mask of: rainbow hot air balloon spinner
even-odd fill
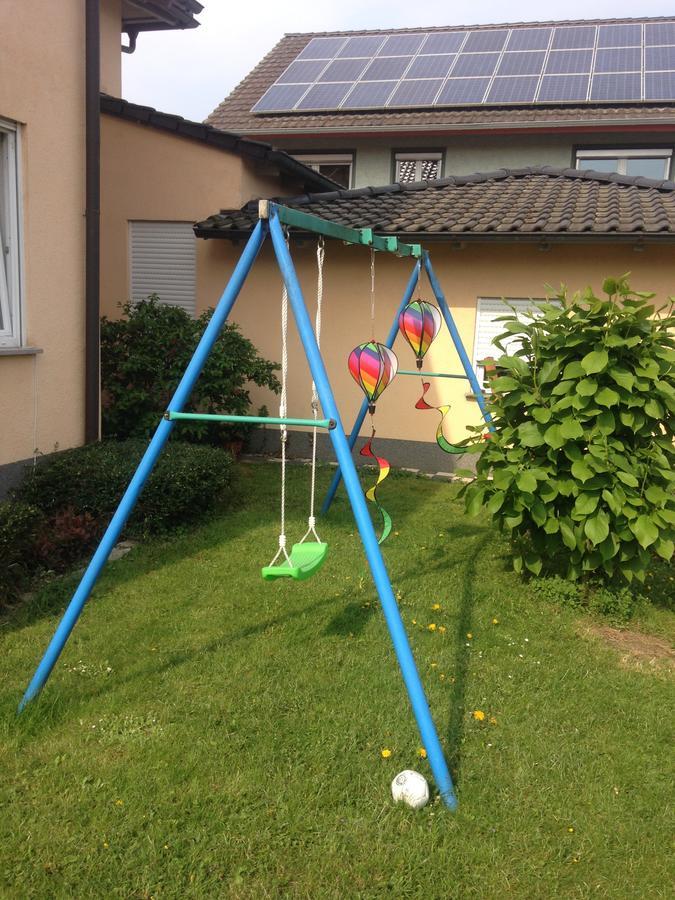
[[[381,343],[374,341],[370,341],[359,345],[350,352],[348,361],[349,371],[368,399],[370,415],[374,414],[376,401],[395,376],[398,369],[398,359],[393,351]]]
[[[439,332],[441,324],[441,315],[439,309],[434,305],[426,301],[418,299],[408,303],[399,316],[399,328],[401,333],[410,346],[416,356],[417,369],[422,369],[423,359],[431,344]]]

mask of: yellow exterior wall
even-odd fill
[[[279,177],[266,172],[239,155],[149,126],[104,114],[101,120],[101,312],[110,317],[118,315],[117,305],[129,298],[129,255],[128,222],[136,220],[185,222],[194,223],[222,208],[239,208],[252,198],[277,195],[293,188],[286,185],[282,188]],[[203,278],[209,267],[206,243],[197,241],[197,308],[204,308],[214,301]]]
[[[647,246],[643,252],[634,252],[630,245],[554,245],[546,253],[531,245],[468,245],[462,250],[454,250],[447,244],[430,245],[433,263],[469,356],[473,358],[477,297],[545,297],[545,284],[567,284],[572,291],[591,285],[599,292],[604,278],[632,271],[630,282],[636,289],[656,291],[661,302],[675,293],[675,250],[671,247]],[[324,279],[322,350],[346,429],[350,427],[362,396],[347,370],[347,355],[356,344],[371,339],[369,253],[365,248],[348,247],[327,240]],[[280,360],[280,279],[269,246],[265,246],[234,310],[234,318],[264,356]],[[414,405],[421,392],[418,378],[399,376],[377,402],[376,424],[380,437],[433,442],[438,418],[436,413],[415,411]],[[376,339],[385,339],[409,276],[411,261],[378,255],[376,259]],[[451,404],[447,435],[453,441],[467,436],[466,425],[481,423],[476,402],[466,398],[468,387],[464,381],[433,379],[427,402]],[[227,241],[209,240],[200,258],[201,298],[208,296],[208,305],[215,304],[240,251]],[[310,415],[311,377],[291,319],[289,353],[289,415]],[[292,252],[312,318],[315,305],[316,277],[315,249],[292,245]],[[445,326],[425,358],[428,371],[463,372]],[[400,336],[395,345],[401,369],[414,369],[414,355]],[[252,392],[254,405],[266,403],[272,415],[278,407],[278,398],[265,391]],[[421,297],[434,300],[427,283],[423,279]]]

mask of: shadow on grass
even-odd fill
[[[449,724],[447,729],[448,763],[455,786],[460,782],[462,746],[466,716],[466,698],[470,659],[470,654],[466,647],[466,635],[473,630],[472,621],[477,585],[476,581],[478,561],[485,551],[490,539],[490,534],[484,534],[481,540],[476,542],[467,560],[462,586],[455,632],[456,662],[455,667],[455,679],[452,692]]]

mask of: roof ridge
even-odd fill
[[[528,177],[542,175],[554,178],[562,177],[573,180],[592,181],[605,184],[610,183],[641,188],[658,190],[668,193],[675,191],[675,181],[651,179],[640,176],[632,176],[601,172],[590,169],[578,169],[548,166],[531,166],[519,168],[501,168],[497,170],[485,172],[477,172],[465,175],[452,175],[436,180],[363,187],[354,189],[334,191],[318,194],[310,193],[295,197],[275,198],[275,202],[298,204],[312,203],[319,199],[323,201],[347,200],[365,196],[377,196],[398,192],[432,190],[452,185],[460,186],[514,178],[518,179]]]
[[[615,25],[620,24],[651,23],[675,22],[675,15],[667,16],[651,17],[647,16],[614,18],[571,19],[489,23],[433,26],[416,26],[405,28],[391,28],[340,30],[313,32],[287,32],[283,34],[283,38],[338,36],[347,35],[360,35],[397,34],[475,30],[502,28],[513,28],[592,25],[601,24]]]

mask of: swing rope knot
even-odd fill
[[[311,529],[314,529],[316,524],[316,518],[314,515],[310,515],[308,519],[308,524]]]
[[[284,549],[286,545],[286,535],[284,534],[280,534],[278,539],[279,543],[279,547],[280,549]]]

